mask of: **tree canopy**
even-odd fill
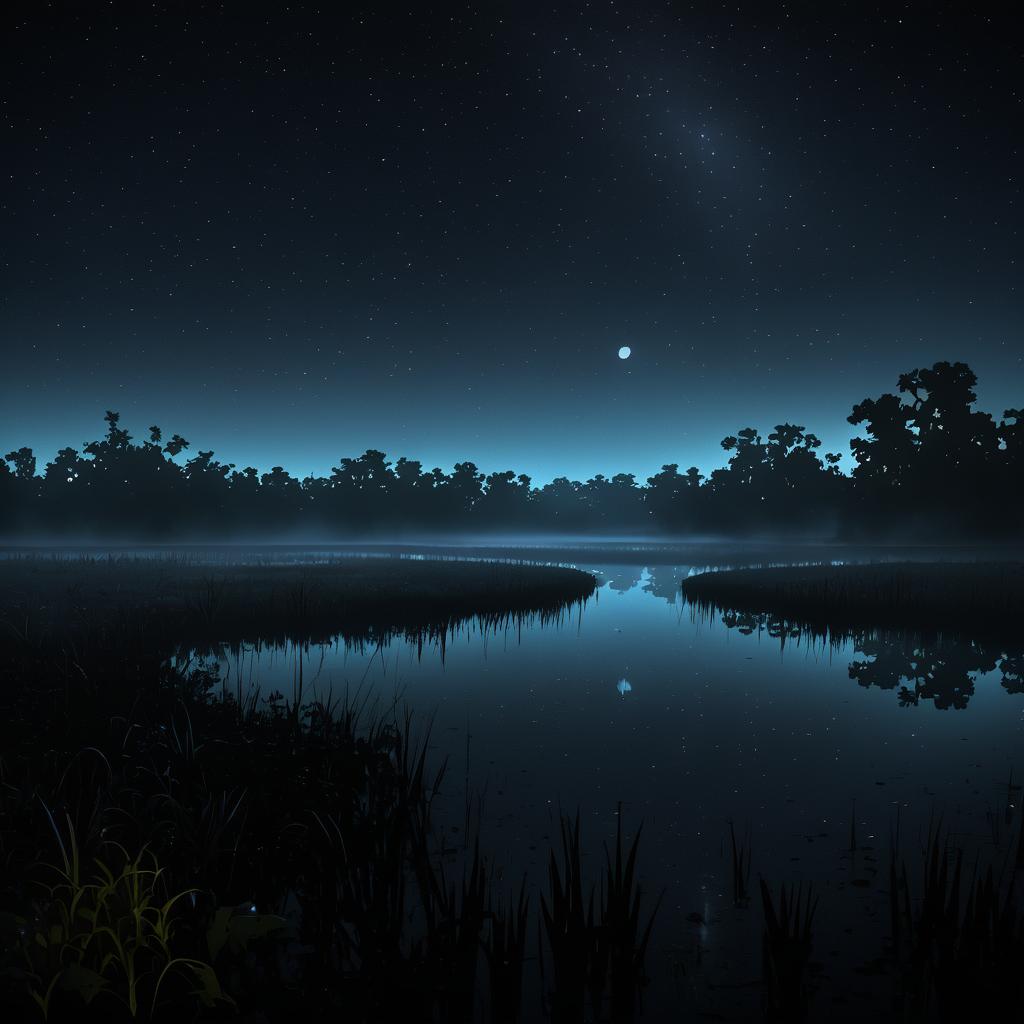
[[[49,536],[163,539],[385,536],[406,533],[460,534],[498,532],[808,535],[851,538],[1019,538],[1024,530],[1024,408],[1006,409],[1000,420],[975,409],[977,377],[966,363],[941,362],[900,375],[896,391],[856,403],[847,419],[862,431],[851,443],[852,469],[844,475],[839,452],[820,454],[821,440],[802,425],[782,422],[766,435],[750,425],[721,440],[727,463],[704,477],[695,466],[682,472],[674,462],[642,483],[627,472],[580,481],[561,476],[540,487],[513,469],[485,474],[471,461],[457,462],[450,472],[371,449],[356,457],[341,457],[328,475],[298,479],[278,465],[266,472],[219,461],[212,450],[196,450],[178,433],[165,442],[160,426],[150,426],[148,440],[134,441],[116,411],[106,411],[106,435],[81,447],[62,447],[40,473],[32,448],[20,447],[0,460],[0,531],[5,537]]]

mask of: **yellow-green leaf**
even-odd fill
[[[90,1003],[95,996],[107,985],[107,981],[100,975],[94,971],[76,962],[72,962],[65,967],[60,976],[59,987],[66,991],[74,992],[81,996],[86,1004]]]

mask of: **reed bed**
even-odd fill
[[[889,884],[892,955],[896,970],[895,1000],[905,1021],[957,1021],[969,1019],[1016,1019],[1024,1002],[1024,982],[1019,968],[1024,954],[1024,914],[1019,889],[1024,833],[1022,818],[1016,845],[1016,857],[1007,857],[1002,864],[964,866],[964,851],[956,847],[940,822],[931,824],[921,853],[916,890],[909,877],[906,859],[896,834],[891,842]]]
[[[1024,562],[899,563],[860,565],[820,565],[732,570],[699,574],[681,581],[683,594],[701,613],[722,612],[767,613],[822,634],[842,635],[869,630],[910,630],[929,634],[1016,635],[1024,602]]]
[[[442,640],[458,623],[473,622],[488,629],[513,625],[531,616],[554,621],[591,596],[598,585],[593,576],[570,568],[477,562],[441,562],[398,559],[339,559],[326,564],[298,565],[199,562],[177,555],[156,558],[133,555],[96,557],[53,554],[12,558],[0,563],[0,626],[44,640],[70,634],[92,637],[130,630],[147,634],[150,643],[166,640],[180,646],[184,642],[299,639],[318,642],[340,636],[347,640],[387,638],[396,634]]]
[[[555,1024],[582,1024],[585,1019],[623,1024],[631,1023],[640,1011],[640,998],[647,981],[644,961],[660,899],[646,916],[641,913],[643,894],[636,875],[636,861],[642,825],[627,849],[623,847],[621,804],[619,808],[614,856],[605,845],[606,868],[599,884],[584,881],[579,813],[573,819],[563,816],[560,821],[561,858],[552,850],[549,863],[549,895],[541,898],[541,922],[538,927],[542,964],[547,963],[551,984],[546,993],[546,1008]]]

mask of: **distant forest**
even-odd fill
[[[149,439],[138,443],[121,426],[118,412],[106,412],[107,435],[78,449],[66,446],[38,475],[35,453],[25,446],[0,460],[0,534],[9,539],[47,537],[169,540],[182,539],[392,536],[403,534],[481,534],[485,533],[770,535],[795,534],[861,539],[1021,538],[1024,529],[1024,409],[1006,409],[1001,420],[974,409],[976,376],[965,363],[943,362],[899,376],[898,392],[859,402],[847,418],[864,433],[851,442],[853,469],[843,474],[838,453],[818,454],[822,442],[802,426],[782,423],[765,437],[750,426],[721,441],[728,463],[708,475],[670,463],[643,484],[627,473],[578,481],[562,477],[540,487],[512,470],[485,475],[471,462],[460,462],[449,473],[403,457],[392,463],[382,451],[370,450],[355,458],[342,458],[328,476],[297,479],[279,465],[264,473],[220,461],[176,434],[166,441],[160,427],[149,427]]]

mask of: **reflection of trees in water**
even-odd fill
[[[855,650],[873,660],[854,660],[849,667],[849,675],[863,687],[877,686],[888,689],[899,687],[898,698],[901,706],[915,706],[923,700],[932,700],[938,709],[963,709],[975,691],[975,681],[978,675],[999,670],[1001,684],[1008,693],[1024,693],[1024,657],[1019,649],[1009,649],[1003,644],[987,641],[961,639],[926,642],[917,639],[912,643],[906,640],[884,642],[874,637],[855,640]]]
[[[679,579],[687,573],[689,567],[682,567],[659,565],[647,567],[650,575],[643,588],[644,592],[664,601],[671,605],[676,605],[681,597]]]
[[[622,565],[599,571],[598,576],[614,592],[625,593],[640,585],[641,592],[664,601],[670,605],[677,605],[681,598],[679,579],[686,576],[690,566],[646,565]]]
[[[747,636],[762,632],[771,638],[778,639],[783,646],[787,640],[799,640],[803,633],[801,628],[782,619],[772,615],[742,612],[724,611],[721,616],[723,624],[730,629],[735,629],[740,633]]]
[[[999,649],[973,641],[948,642],[940,645],[889,643],[875,639],[863,639],[855,643],[857,652],[873,660],[853,660],[848,669],[850,677],[866,688],[873,686],[888,689],[898,688],[898,699],[901,706],[917,705],[923,700],[932,700],[938,709],[963,709],[975,691],[975,674],[994,671],[1004,655]]]
[[[614,566],[608,570],[601,570],[600,575],[601,579],[606,583],[610,590],[620,593],[626,593],[635,587],[641,580],[644,567],[637,565],[624,565],[622,566]]]
[[[1000,667],[1003,674],[1002,684],[1008,692],[1017,694],[1024,693],[1024,654],[1006,655],[1001,662]]]
[[[769,614],[723,611],[720,619],[727,629],[734,629],[743,635],[764,634],[779,640],[783,646],[788,641],[838,645],[850,641],[857,656],[848,666],[849,677],[865,688],[896,689],[900,706],[915,706],[924,701],[932,701],[937,709],[964,709],[974,692],[977,675],[998,670],[1001,674],[1001,683],[1008,693],[1024,693],[1024,649],[990,641],[912,636],[887,636],[874,633],[861,633],[843,636],[823,636],[820,631],[799,625]]]
[[[672,605],[677,604],[681,596],[678,582],[681,571],[684,576],[688,567],[681,569],[677,566],[655,565],[648,566],[636,565],[621,565],[598,571],[599,578],[614,592],[625,593],[639,586],[642,593],[650,595]]]

